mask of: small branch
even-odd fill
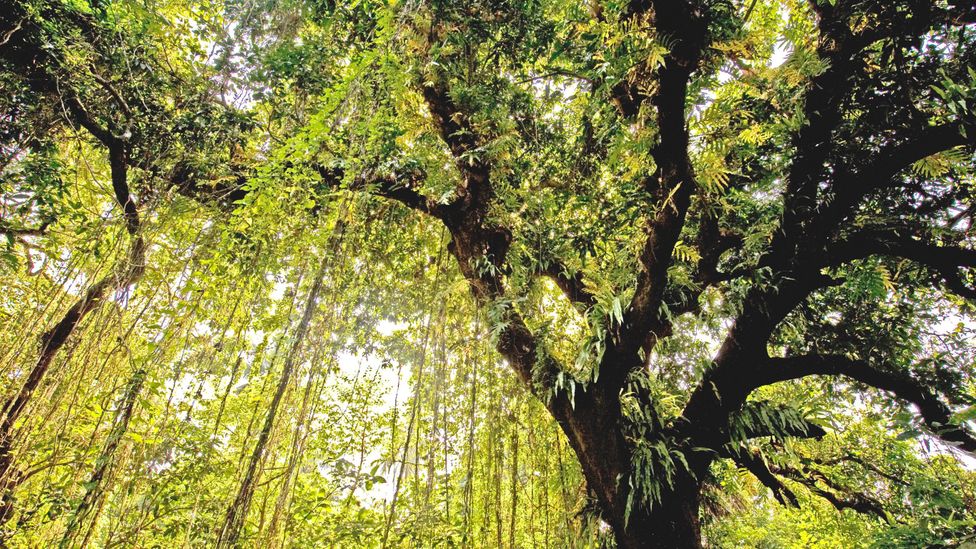
[[[970,287],[965,284],[959,271],[944,271],[940,273],[946,288],[951,292],[965,299],[972,301],[976,301],[976,289]]]
[[[36,228],[22,227],[11,227],[0,219],[0,234],[5,234],[17,237],[34,236],[39,236],[45,234],[51,223],[50,221],[46,221]]]
[[[809,469],[805,470],[784,465],[772,465],[770,469],[773,473],[783,476],[803,485],[814,494],[826,500],[839,511],[849,509],[859,513],[873,515],[890,523],[890,519],[879,502],[863,494],[853,492],[839,485],[820,471]],[[821,487],[817,483],[822,483],[826,488]]]
[[[910,486],[909,482],[894,474],[888,473],[882,470],[876,465],[853,454],[848,453],[838,457],[830,459],[802,458],[803,461],[825,466],[835,466],[845,462],[854,463],[890,481],[903,486]]]
[[[586,290],[581,271],[577,271],[569,275],[567,268],[558,261],[552,260],[544,268],[540,270],[539,274],[552,279],[570,301],[575,304],[587,308],[591,307],[596,303],[596,299],[590,292]]]
[[[757,450],[742,449],[737,451],[733,450],[727,452],[725,457],[732,459],[739,467],[747,470],[755,476],[760,482],[771,490],[775,498],[780,504],[797,508],[801,507],[796,496],[770,469],[763,455]]]
[[[559,76],[579,80],[592,85],[594,81],[591,77],[572,71],[560,69],[549,69],[546,73],[526,78],[515,82],[517,84],[524,84],[540,80],[544,80]]]
[[[93,70],[92,70],[91,74],[96,81],[112,96],[121,109],[127,116],[131,116],[132,112],[127,103],[115,88],[111,84],[109,81],[102,77]]]
[[[693,287],[684,290],[669,288],[663,300],[672,318],[688,313],[700,311],[699,299],[707,288],[724,282],[728,282],[748,275],[754,270],[750,268],[738,268],[728,272],[718,271],[718,264],[723,254],[741,246],[744,237],[735,233],[719,230],[717,220],[709,215],[702,223],[697,236],[697,247],[701,256],[692,275]],[[670,333],[657,333],[655,339],[666,337]],[[646,354],[651,351],[648,344],[644,349]]]
[[[0,40],[0,46],[6,45],[10,40],[15,33],[21,29],[24,21],[25,20],[21,19],[7,32],[5,34],[2,40]]]

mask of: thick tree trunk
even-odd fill
[[[619,549],[696,549],[702,547],[699,516],[701,484],[686,473],[678,475],[671,490],[665,491],[650,510],[635,501],[627,513],[628,477],[630,473],[630,448],[624,441],[619,421],[597,412],[599,408],[587,410],[578,403],[572,420],[560,423],[580,461],[588,487],[597,499],[603,518],[613,530]]]
[[[571,395],[562,390],[553,395],[547,391],[538,392],[538,376],[548,374],[538,362],[534,338],[518,314],[510,310],[507,318],[508,326],[497,342],[498,351],[507,358],[522,381],[543,401],[564,432],[579,461],[591,493],[595,495],[604,519],[612,529],[620,549],[668,548],[672,549],[701,548],[699,517],[700,485],[689,473],[679,474],[673,485],[651,509],[644,508],[635,501],[628,513],[627,504],[633,446],[626,438],[618,386],[605,382],[579,388]],[[508,240],[504,230],[490,230],[468,219],[468,223],[455,225],[447,221],[452,237],[450,248],[477,301],[489,304],[505,295],[503,282],[497,273],[476,266],[480,258],[501,266],[507,252]]]
[[[612,524],[619,549],[697,549],[702,547],[699,517],[700,489],[692,480],[689,484],[662,498],[662,502],[657,503],[653,510],[632,509],[626,526]],[[621,509],[618,502],[614,514],[619,517]]]

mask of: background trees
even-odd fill
[[[3,282],[5,404],[0,445],[5,537],[8,544],[117,545],[151,544],[588,546],[615,540],[618,546],[959,544],[973,531],[973,475],[955,459],[974,451],[971,310],[974,59],[974,9],[963,2],[749,1],[574,3],[542,2],[15,3],[2,16]]]

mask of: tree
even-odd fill
[[[789,440],[823,438],[828,430],[799,408],[812,377],[878,398],[874,407],[913,412],[894,416],[910,438],[923,431],[973,455],[971,355],[963,348],[936,349],[927,324],[938,318],[969,318],[976,295],[972,236],[976,125],[976,8],[955,0],[631,1],[570,5],[547,1],[289,4],[265,17],[239,17],[238,84],[251,94],[253,116],[267,123],[240,152],[264,167],[253,173],[228,160],[222,168],[234,175],[209,181],[224,201],[211,198],[178,159],[169,177],[179,194],[229,210],[253,205],[275,190],[275,177],[284,174],[303,185],[289,196],[309,197],[304,215],[319,215],[334,192],[352,191],[398,203],[449,236],[448,253],[490,326],[497,352],[555,420],[578,459],[590,493],[620,547],[701,547],[702,509],[715,470],[728,460],[751,473],[786,506],[799,503],[791,485],[805,486],[835,507],[886,517],[885,506],[822,473],[838,463],[781,463]],[[25,77],[33,94],[60,98],[59,78],[31,72],[59,62],[47,58],[25,11],[3,21],[2,35],[19,40],[3,71]],[[290,354],[241,492],[250,502],[253,476],[294,368]],[[119,138],[87,123],[69,93],[67,115],[109,148]],[[266,220],[235,225],[236,238],[259,241],[275,231]],[[123,91],[97,96],[124,111]],[[312,292],[298,340],[305,338],[316,292]],[[196,135],[149,116],[175,136]],[[513,461],[512,506],[517,507],[517,461]],[[844,455],[860,468],[872,467],[860,457]],[[235,541],[243,518],[233,516]]]
[[[956,224],[966,219],[966,191],[942,178],[952,173],[965,180],[967,159],[933,179],[910,171],[938,155],[972,148],[971,8],[928,3],[829,2],[788,6],[807,18],[816,40],[794,46],[810,65],[793,113],[760,94],[774,84],[733,50],[760,47],[746,22],[753,9],[724,2],[634,2],[613,13],[598,8],[592,18],[617,24],[646,41],[622,74],[600,75],[597,54],[583,60],[556,50],[549,57],[570,66],[557,68],[591,88],[592,101],[612,101],[617,111],[610,130],[642,133],[646,166],[639,166],[632,193],[644,237],[636,256],[637,270],[607,308],[588,282],[584,265],[594,242],[577,238],[577,257],[512,257],[531,245],[526,228],[510,226],[497,204],[506,202],[505,190],[532,185],[491,151],[505,135],[497,120],[479,120],[496,100],[485,89],[506,87],[506,71],[534,70],[543,29],[524,29],[531,38],[492,39],[493,26],[514,28],[544,14],[514,7],[493,13],[488,5],[462,9],[434,3],[422,17],[429,55],[437,60],[421,76],[420,91],[435,128],[455,160],[460,183],[445,204],[418,192],[422,182],[416,171],[362,178],[358,184],[441,220],[452,236],[450,249],[477,300],[491,309],[497,329],[498,350],[559,422],[581,462],[586,478],[621,547],[698,546],[700,490],[712,461],[729,452],[736,460],[744,438],[821,433],[810,426],[784,430],[775,419],[755,422],[748,396],[763,386],[814,375],[843,376],[917,406],[923,422],[938,435],[972,453],[976,440],[964,426],[955,423],[938,390],[908,373],[908,365],[846,340],[842,331],[825,341],[787,340],[778,328],[809,297],[843,285],[845,269],[854,262],[881,256],[912,260],[935,288],[964,297],[972,295],[962,270],[975,259]],[[640,390],[658,345],[671,336],[676,316],[699,312],[701,294],[709,288],[742,292],[723,343],[675,418],[662,418],[650,392]],[[579,310],[595,311],[603,325],[590,380],[570,373],[526,322],[512,278],[549,276]],[[779,197],[780,218],[758,247],[728,195],[754,194],[761,188]],[[594,165],[609,153],[603,129],[584,117],[579,135],[579,166]],[[514,136],[531,155],[534,127],[544,123],[511,113]],[[715,72],[732,69],[734,82],[753,88],[707,98],[722,88]],[[687,119],[702,108],[700,135],[693,148]],[[545,181],[560,191],[567,203],[575,196],[573,185]],[[683,242],[693,243],[696,261],[680,261]],[[749,144],[742,135],[748,130],[773,133]],[[583,172],[575,185],[606,183]],[[739,102],[749,110],[738,121],[730,110]],[[684,285],[673,274],[679,264],[686,263]],[[570,239],[550,225],[552,241]],[[742,431],[734,427],[743,420],[752,428]]]
[[[125,54],[125,40],[113,44],[112,27],[119,20],[110,21],[108,9],[95,4],[86,11],[77,11],[58,3],[42,3],[35,6],[15,3],[4,16],[4,70],[12,78],[9,87],[14,94],[5,107],[15,124],[4,135],[6,163],[23,153],[43,155],[52,138],[43,134],[59,122],[53,119],[44,100],[60,104],[64,114],[61,120],[88,132],[107,153],[112,187],[118,207],[122,209],[126,231],[132,240],[127,254],[107,275],[90,285],[82,295],[40,339],[40,354],[20,389],[4,402],[0,427],[0,473],[4,489],[0,511],[0,523],[9,519],[9,500],[18,483],[11,453],[14,427],[59,352],[86,316],[115,291],[122,291],[143,277],[147,244],[142,233],[139,205],[129,188],[129,169],[135,167],[147,173],[150,179],[159,178],[187,189],[195,182],[185,176],[190,167],[187,157],[206,148],[206,143],[152,142],[167,134],[192,139],[193,126],[174,132],[176,109],[167,109],[165,97],[146,92],[151,88],[173,91],[173,85],[154,74],[147,59],[138,59],[141,69],[132,69]],[[37,188],[29,172],[21,191],[46,191],[21,208],[29,218],[38,218],[39,229],[1,228],[11,241],[18,234],[40,233],[57,218],[57,207],[44,207],[45,194],[57,192],[63,181],[43,182],[55,189]],[[93,113],[87,105],[93,103],[101,107]],[[178,164],[171,167],[169,157],[177,157]],[[127,75],[128,81],[116,82]],[[56,50],[55,43],[65,49]]]

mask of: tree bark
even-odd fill
[[[628,477],[631,473],[631,448],[623,442],[621,419],[613,421],[597,411],[605,406],[593,406],[592,411],[580,410],[581,402],[576,400],[577,412],[570,422],[559,422],[581,464],[590,492],[595,496],[603,520],[612,528],[619,549],[696,548],[702,547],[699,515],[701,484],[687,472],[676,473],[673,487],[663,491],[660,499],[649,509],[640,504],[636,497],[628,512]],[[614,440],[620,441],[615,445],[609,442]]]
[[[695,549],[702,547],[700,525],[698,514],[700,499],[700,488],[690,487],[686,490],[674,492],[673,499],[663,501],[657,510],[648,512],[632,511],[627,528],[614,528],[618,548],[625,549]]]

